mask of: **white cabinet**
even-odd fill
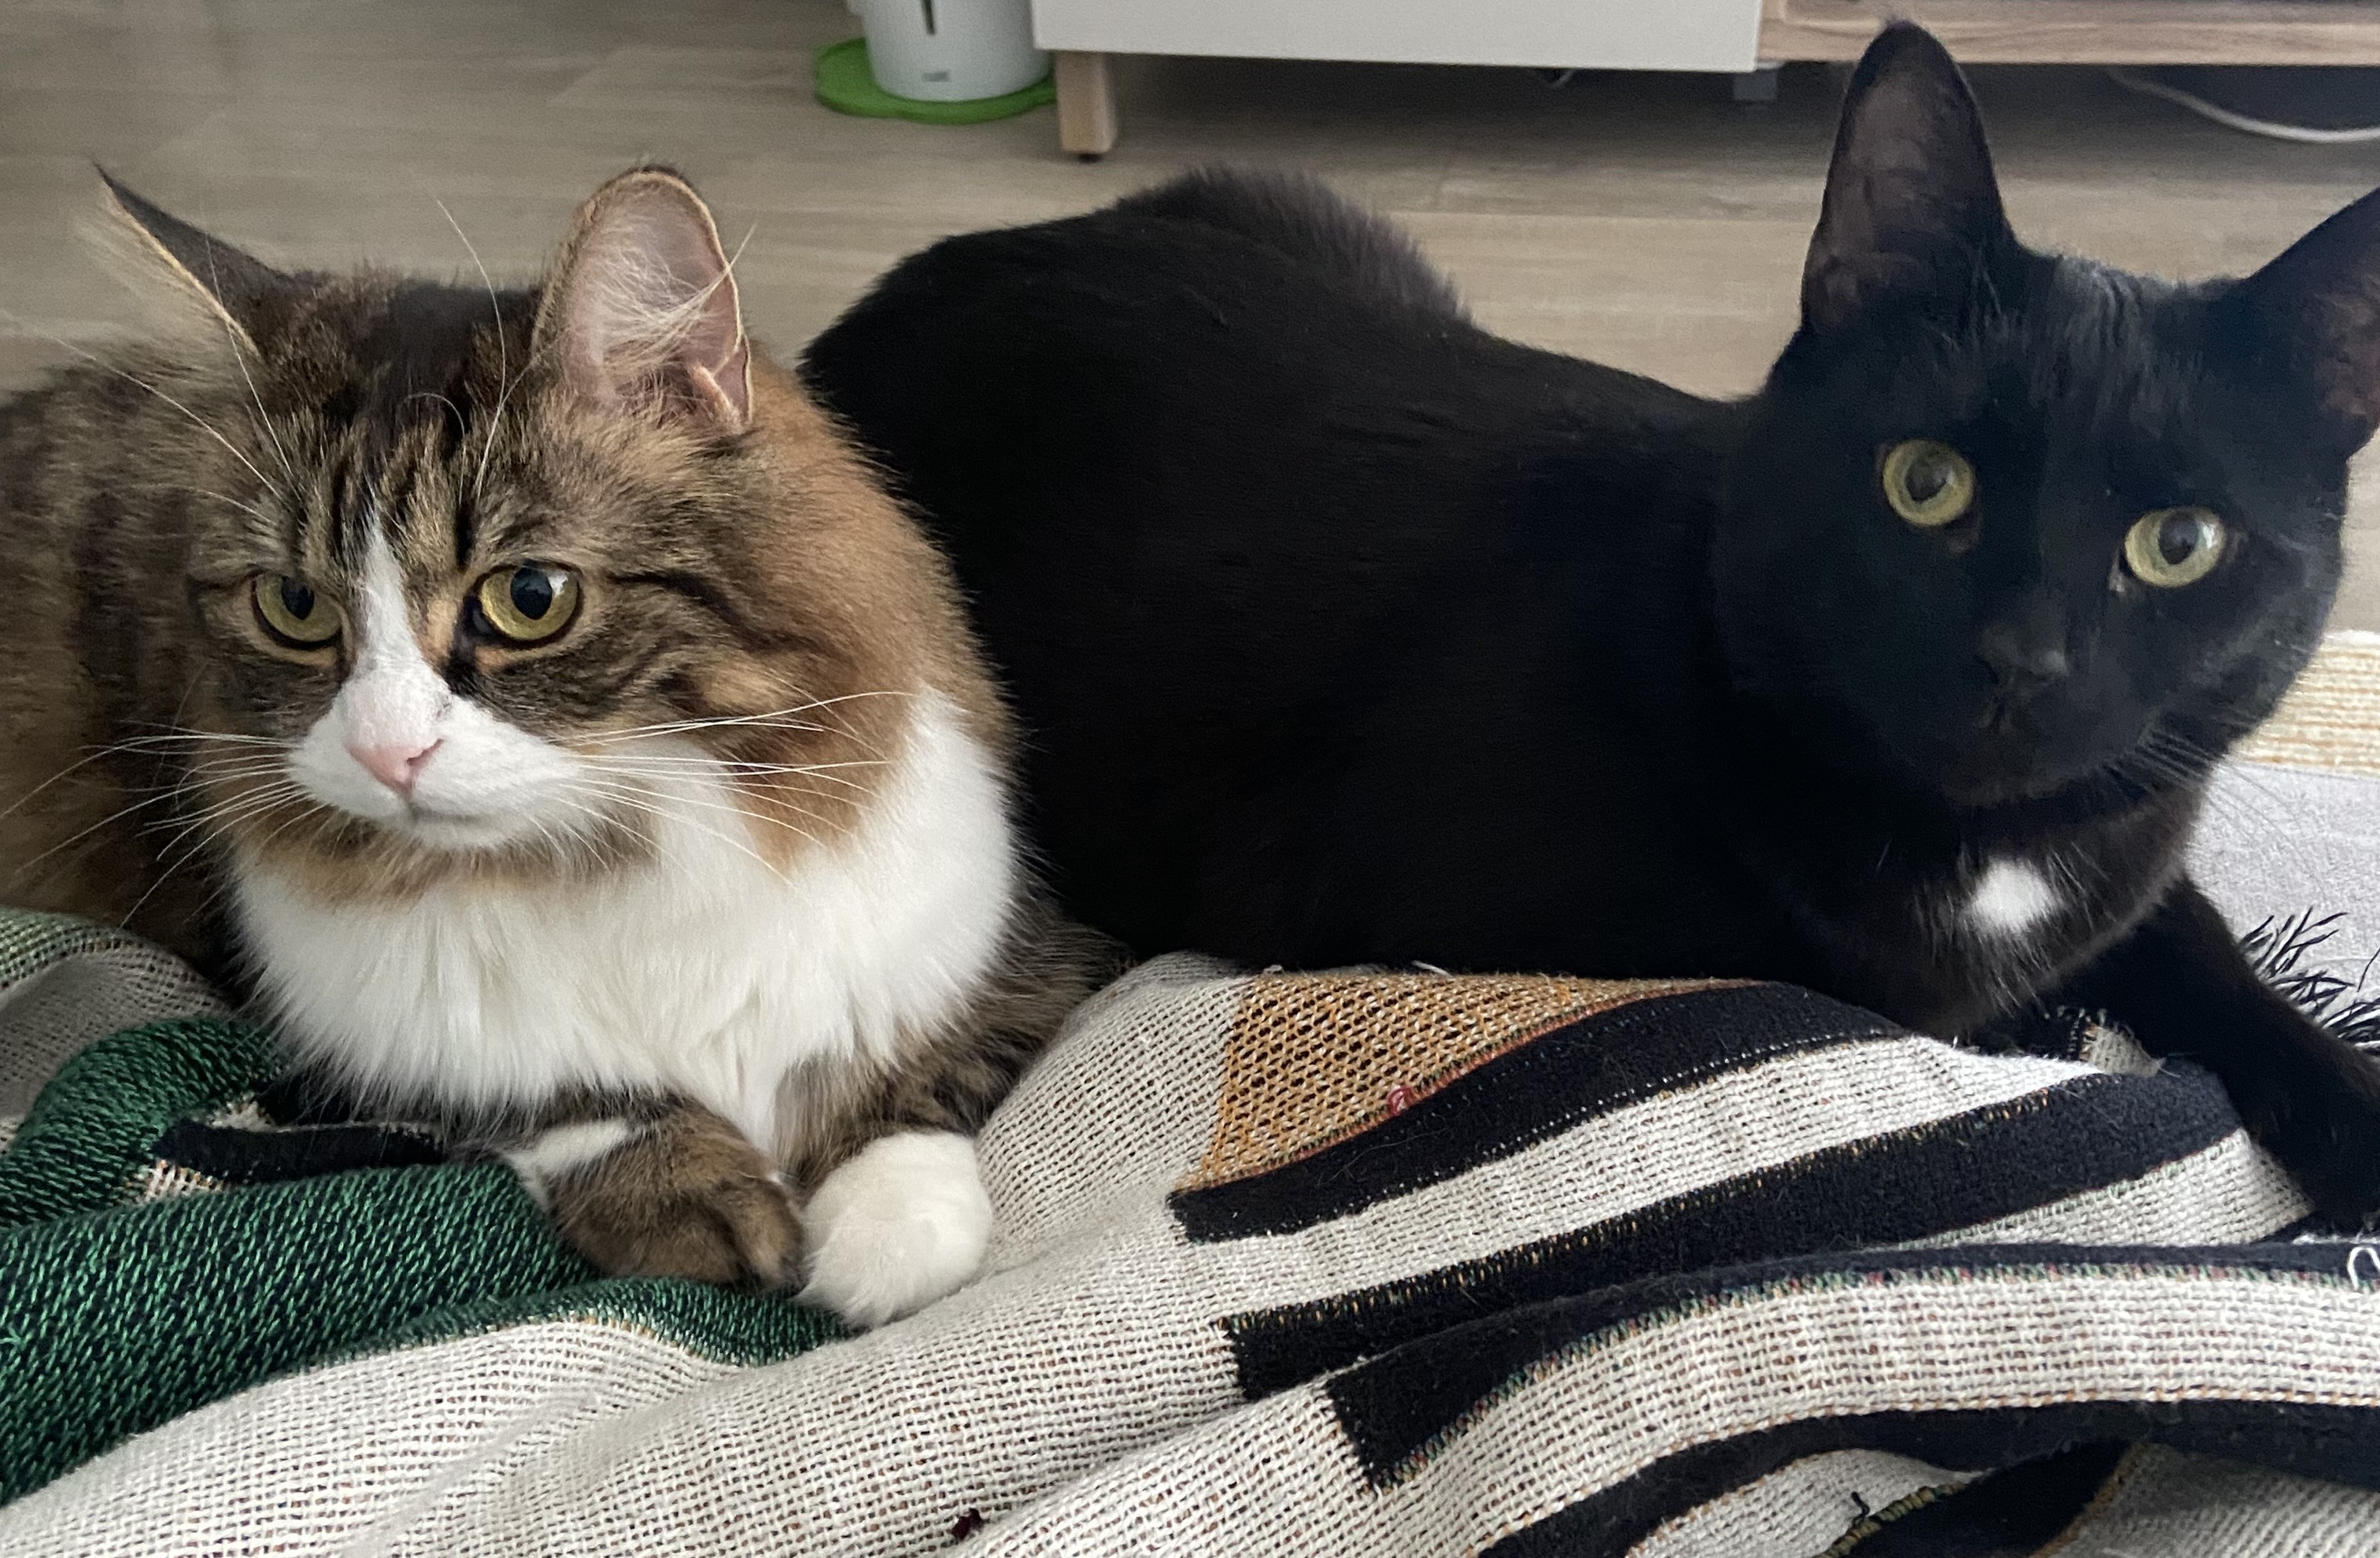
[[[1741,72],[1755,68],[1762,0],[1033,0],[1036,42],[1044,49],[1113,54],[1197,55],[1394,62]]]
[[[1901,15],[1929,26],[1962,62],[2380,65],[2380,0],[1031,0],[1037,41],[1057,54],[1061,142],[1068,150],[1095,156],[1113,144],[1116,122],[1105,64],[1110,54],[1210,55],[1371,61],[1747,72],[1763,61],[1855,58],[1886,19]]]

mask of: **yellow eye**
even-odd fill
[[[2154,511],[2143,517],[2128,530],[2123,542],[2123,556],[2131,572],[2143,582],[2161,588],[2180,588],[2205,577],[2220,559],[2228,539],[2226,529],[2216,515],[2203,507],[2186,506]]]
[[[285,575],[260,575],[252,583],[253,600],[261,621],[273,637],[294,647],[313,648],[327,644],[339,637],[344,621],[339,608],[299,579]]]
[[[566,571],[537,563],[493,572],[481,580],[476,590],[477,605],[489,625],[502,638],[519,644],[538,643],[554,638],[569,625],[578,605],[580,590],[575,577]]]
[[[1891,446],[1883,456],[1880,474],[1885,498],[1897,515],[1912,525],[1931,529],[1950,523],[1968,512],[1975,497],[1976,481],[1973,467],[1964,457],[1946,444],[1928,440],[1908,440]]]

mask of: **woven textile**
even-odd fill
[[[1147,965],[1089,1002],[986,1128],[979,1150],[999,1217],[989,1276],[911,1320],[852,1339],[787,1302],[666,1284],[592,1282],[497,1171],[445,1162],[420,1134],[299,1118],[274,1090],[270,1045],[173,989],[60,1069],[1,1156],[0,1394],[0,1552],[16,1553],[1629,1553],[1640,1558],[1875,1558],[1966,1552],[2313,1558],[2380,1551],[2380,1247],[2304,1235],[2302,1198],[2243,1134],[2219,1086],[2079,1018],[2040,1025],[2022,1055],[1958,1051],[1807,992],[1750,983],[1450,978],[1425,971],[1254,975],[1181,956]],[[2338,896],[2219,806],[2202,847],[2238,868],[2219,891],[2241,928]],[[2380,780],[2330,761],[2240,771],[2243,794],[2305,777],[2345,785],[2378,818]],[[2380,875],[2380,852],[2341,847],[2331,867]],[[16,1041],[0,984],[0,1053]]]

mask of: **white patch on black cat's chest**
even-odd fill
[[[2036,863],[2011,857],[1993,858],[1976,878],[1959,914],[1962,924],[1976,935],[1992,940],[2016,940],[2029,936],[2058,914],[2065,904],[2046,871]]]

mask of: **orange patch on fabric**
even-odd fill
[[[1457,976],[1415,973],[1257,975],[1245,986],[1227,1042],[1213,1136],[1197,1167],[1176,1188],[1194,1190],[1259,1174],[1327,1148],[1408,1109],[1472,1069],[1562,1026],[1636,1001],[1742,983],[1710,980],[1601,980],[1528,976]]]

